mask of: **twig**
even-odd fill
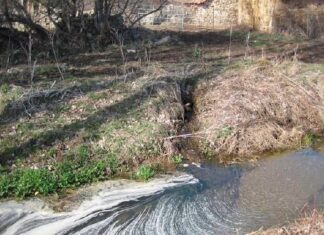
[[[230,32],[230,41],[229,45],[228,58],[228,64],[230,64],[231,60],[231,53],[232,39],[233,28],[231,25]]]
[[[246,48],[244,60],[246,60],[249,52],[250,50],[250,44],[249,46],[251,33],[249,30],[249,32],[246,39]]]
[[[199,135],[206,135],[212,133],[212,131],[217,130],[217,128],[213,129],[209,129],[208,131],[204,131],[193,133],[184,134],[180,135],[171,136],[163,139],[167,140],[170,140],[178,138],[191,138],[195,137],[199,138]]]
[[[56,33],[54,30],[53,34],[48,34],[48,36],[50,40],[51,47],[54,57],[56,65],[57,68],[60,74],[62,80],[64,80],[64,76],[59,64],[58,59],[58,57],[55,49],[54,42],[55,33]]]
[[[290,78],[286,75],[281,73],[279,74],[283,76],[295,86],[302,90],[305,94],[309,96],[313,101],[317,99],[310,94],[308,92],[305,88],[295,82]]]
[[[33,85],[33,81],[35,73],[36,66],[37,62],[37,59],[36,59],[33,64],[31,71],[31,77],[30,81],[31,85],[30,83],[32,89]]]

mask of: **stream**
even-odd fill
[[[234,165],[226,167],[211,163],[206,163],[201,165],[191,164],[181,172],[174,175],[155,179],[147,183],[135,183],[110,189],[103,190],[91,199],[83,202],[79,208],[71,212],[57,213],[41,209],[35,209],[22,203],[10,202],[0,204],[0,234],[14,235],[19,234],[45,235],[58,234],[150,234],[191,234],[196,235],[219,234],[244,234],[263,228],[283,225],[314,209],[324,210],[324,154],[317,150],[307,149],[290,153],[286,153],[264,159],[252,164]]]

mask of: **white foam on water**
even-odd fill
[[[99,232],[102,228],[106,229],[105,234],[115,234],[116,230],[119,230],[119,226],[111,224],[117,216],[121,214],[124,209],[116,210],[120,204],[125,202],[136,201],[142,198],[162,194],[165,190],[185,185],[196,184],[200,181],[189,174],[184,174],[168,178],[162,178],[153,180],[147,183],[135,183],[130,186],[127,185],[101,192],[90,200],[84,202],[77,210],[67,213],[59,213],[55,214],[47,211],[31,211],[23,205],[16,203],[11,203],[0,205],[0,226],[6,226],[6,229],[3,234],[6,235],[40,235],[65,234],[77,227],[87,224],[90,220],[95,219],[103,213],[111,212],[111,215],[101,221],[95,223],[78,230],[77,234],[103,234]],[[127,230],[132,231],[136,225],[144,215],[146,211],[142,211],[137,218]],[[5,224],[11,224],[8,228]],[[107,224],[112,226],[106,228]],[[10,218],[12,221],[7,222]]]

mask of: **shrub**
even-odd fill
[[[154,169],[150,166],[141,166],[138,170],[136,176],[137,174],[137,176],[140,180],[147,181],[153,177],[154,177],[155,173]]]
[[[56,173],[58,176],[58,183],[60,188],[68,188],[75,187],[75,183],[76,181],[74,173],[74,168],[73,163],[69,161],[66,161],[62,163],[57,165]]]
[[[302,140],[302,145],[305,147],[310,147],[314,144],[315,140],[315,136],[313,134],[309,133],[308,133],[306,134],[305,134]]]
[[[10,89],[9,85],[8,84],[4,84],[0,86],[0,92],[4,94],[8,93]]]
[[[107,161],[108,166],[110,169],[112,173],[112,174],[116,174],[117,173],[118,165],[119,165],[117,157],[114,155],[109,155]]]
[[[171,158],[172,163],[177,164],[177,165],[182,163],[183,159],[183,156],[180,154],[176,155]]]
[[[194,50],[193,48],[193,53],[192,53],[195,60],[199,60],[202,56],[202,52],[200,48],[199,49],[198,45],[195,45]]]
[[[100,180],[103,180],[105,177],[105,170],[107,165],[106,164],[104,161],[99,161],[87,167],[82,168],[76,172],[75,177],[76,184],[79,185],[90,183]]]

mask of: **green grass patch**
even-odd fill
[[[7,84],[4,84],[0,86],[0,93],[5,94],[7,94],[9,92],[10,88],[11,87]]]
[[[106,99],[108,96],[106,92],[93,92],[89,94],[89,98],[95,101],[102,100],[102,99]]]
[[[78,187],[82,185],[108,179],[117,172],[118,164],[117,158],[113,155],[107,154],[99,160],[93,161],[90,158],[90,152],[84,145],[77,148],[75,153],[67,156],[65,161],[57,164],[53,166],[53,171],[46,168],[42,169],[23,169],[15,170],[9,174],[0,176],[0,198],[11,197],[24,198],[35,195],[47,195],[52,193],[59,192],[65,189]],[[146,173],[144,172],[144,179]]]
[[[224,139],[228,137],[232,132],[233,131],[231,127],[227,126],[224,126],[224,127],[220,129],[215,132],[215,138],[220,139]]]
[[[253,32],[252,34],[251,32],[250,41],[252,46],[257,47],[267,47],[275,45],[282,43],[289,43],[298,40],[290,36],[286,36],[282,34],[270,34],[257,32]]]
[[[178,155],[174,155],[171,159],[171,162],[174,164],[178,165],[182,163],[183,161],[183,156],[180,154],[176,154]]]
[[[154,171],[153,167],[149,166],[141,166],[138,170],[136,174],[137,178],[144,181],[148,181],[149,179],[153,178],[155,174],[155,169]]]
[[[315,135],[311,134],[312,133],[308,133],[304,135],[302,139],[302,146],[305,147],[310,147],[315,143],[316,139]]]

